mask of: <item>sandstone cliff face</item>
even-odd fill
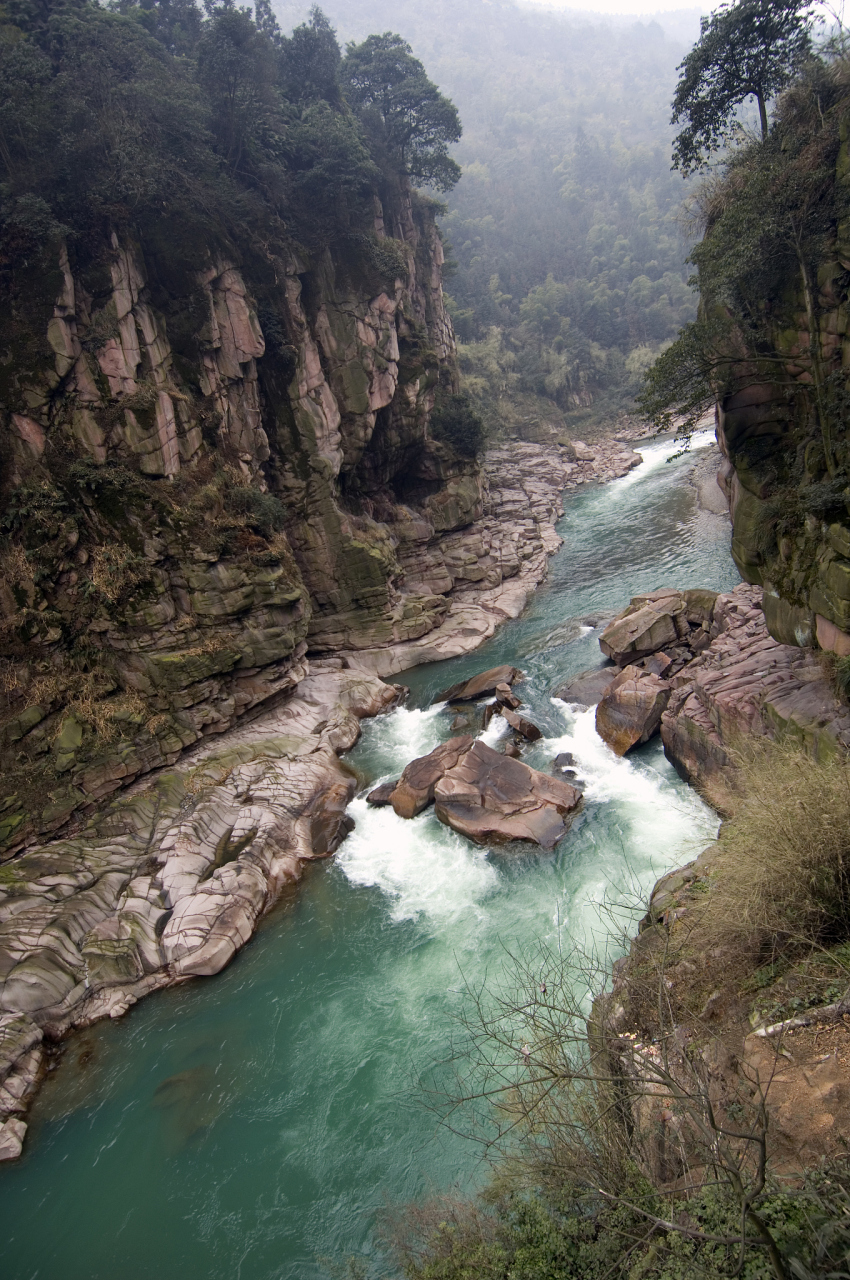
[[[850,445],[845,438],[845,378],[850,356],[850,219],[838,220],[821,256],[808,307],[799,271],[781,281],[784,305],[768,309],[776,317],[771,340],[776,350],[771,360],[756,357],[736,370],[737,391],[723,398],[717,408],[717,438],[726,459],[720,478],[733,516],[732,554],[745,581],[764,586],[764,612],[770,633],[782,643],[803,646],[818,645],[841,656],[850,655],[850,514],[848,476]],[[850,155],[845,137],[839,150],[834,177],[837,208],[846,204],[845,192],[850,175]],[[832,456],[827,466],[825,443]]]
[[[211,250],[205,268],[164,282],[146,267],[144,246],[110,240],[63,250],[55,267],[13,282],[13,340],[0,358],[2,381],[2,682],[0,846],[10,852],[102,797],[299,683],[306,652],[379,647],[427,634],[447,613],[446,595],[465,574],[437,550],[440,536],[468,525],[482,508],[477,464],[429,437],[428,422],[437,386],[454,389],[454,342],[441,291],[442,251],[429,205],[403,190],[386,213],[376,204],[375,236],[357,236],[308,263],[293,250],[246,266]],[[426,547],[433,573],[411,575]]]

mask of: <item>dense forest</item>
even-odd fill
[[[464,169],[442,222],[453,265],[447,283],[467,388],[477,397],[492,430],[528,431],[541,421],[586,428],[590,421],[625,410],[654,356],[695,313],[695,298],[687,283],[686,244],[676,220],[685,191],[681,175],[670,170],[670,101],[678,65],[699,24],[677,21],[674,40],[654,21],[608,23],[475,0],[461,8],[446,3],[375,5],[355,0],[332,0],[324,7],[342,42],[384,25],[402,33],[459,110],[465,133],[453,154]],[[298,4],[276,6],[284,28],[304,16]]]
[[[237,237],[267,261],[279,245],[294,240],[309,250],[373,229],[373,191],[403,174],[441,190],[455,183],[459,171],[446,149],[461,134],[456,109],[438,93],[401,39],[375,36],[342,54],[329,23],[318,9],[289,36],[283,36],[268,5],[258,4],[256,17],[231,5],[211,6],[206,16],[191,0],[139,6],[120,0],[108,7],[47,1],[0,8],[0,157],[4,172],[2,213],[6,267],[23,254],[34,258],[68,236],[79,246],[104,231],[131,229],[158,262],[160,276],[197,271],[214,248],[232,248]],[[405,100],[382,109],[380,94],[400,78],[405,82]],[[398,264],[383,263],[384,275]]]

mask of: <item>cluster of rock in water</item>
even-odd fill
[[[367,797],[372,806],[390,805],[399,817],[411,819],[433,803],[437,818],[461,834],[481,844],[519,840],[534,842],[546,849],[553,848],[564,835],[581,800],[581,791],[562,779],[549,776],[522,763],[513,752],[500,753],[469,734],[450,738],[427,755],[411,762],[396,782],[383,784]],[[533,741],[541,736],[537,727],[514,713],[520,702],[511,692],[511,685],[521,674],[515,667],[502,666],[483,673],[439,695],[438,701],[467,702],[496,694],[486,710],[492,715],[497,709],[523,738]]]
[[[788,730],[816,755],[830,751],[836,742],[850,748],[850,709],[838,700],[815,651],[777,642],[767,629],[760,587],[741,584],[730,593],[664,589],[638,597],[601,632],[600,647],[613,664],[578,676],[559,692],[565,700],[597,706],[596,727],[600,735],[620,756],[660,732],[666,754],[680,772],[721,814],[730,808],[731,745],[749,736],[774,737]]]
[[[357,784],[338,758],[359,735],[359,720],[396,705],[403,692],[344,657],[314,663],[287,702],[255,723],[231,730],[229,736],[104,809],[80,835],[26,852],[3,868],[0,903],[0,1159],[19,1155],[26,1127],[23,1117],[46,1066],[45,1045],[104,1016],[119,1017],[144,994],[192,977],[217,973],[250,937],[259,919],[311,858],[329,855],[351,827],[345,811]],[[778,643],[767,633],[759,588],[742,585],[730,593],[662,590],[638,597],[602,631],[601,646],[610,663],[555,691],[571,703],[597,704],[597,727],[620,755],[660,731],[667,756],[721,813],[729,805],[730,744],[743,734],[773,735],[789,727],[816,752],[835,740],[850,747],[850,711],[835,698],[814,652]],[[406,768],[399,780],[370,799],[390,804],[402,817],[411,817],[433,802],[437,818],[480,844],[520,840],[551,848],[562,838],[581,802],[581,788],[569,780],[571,759],[557,758],[551,777],[517,759],[518,740],[539,737],[512,689],[520,672],[503,666],[441,694],[458,710],[484,698],[513,726],[515,738],[500,752],[464,732]]]

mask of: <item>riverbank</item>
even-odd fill
[[[607,441],[575,458],[572,449],[517,443],[494,450],[485,457],[484,515],[446,547],[467,570],[467,585],[453,593],[448,616],[437,631],[417,641],[303,663],[294,692],[280,706],[193,748],[171,770],[147,777],[90,818],[86,826],[67,838],[27,850],[2,867],[0,880],[0,1159],[16,1158],[23,1146],[26,1113],[45,1071],[45,1045],[100,1018],[118,1018],[145,995],[190,978],[218,973],[247,940],[286,886],[298,880],[307,861],[331,854],[349,829],[344,815],[356,782],[338,759],[359,737],[359,721],[394,706],[401,694],[377,676],[476,649],[507,618],[516,617],[545,575],[548,559],[561,543],[554,526],[562,514],[562,494],[593,482],[604,483],[638,466],[640,457],[618,441]]]
[[[637,740],[653,698],[664,707],[648,727],[661,736],[666,756],[689,783],[728,821],[717,840],[696,859],[661,876],[650,895],[648,911],[626,957],[616,962],[612,990],[596,1002],[590,1040],[629,1095],[634,1131],[629,1136],[644,1170],[658,1186],[669,1186],[705,1156],[693,1118],[702,1099],[746,1129],[739,1112],[757,1096],[764,1115],[752,1114],[753,1135],[763,1133],[772,1172],[798,1179],[821,1161],[842,1157],[850,1137],[850,1021],[842,911],[831,906],[830,884],[844,874],[829,862],[831,840],[846,827],[850,709],[833,684],[829,667],[810,649],[779,643],[766,629],[762,588],[741,584],[728,594],[657,592],[637,599],[602,633],[601,646],[619,665],[600,670],[601,683],[597,726],[603,737]],[[689,641],[700,651],[678,670],[675,646]],[[823,918],[809,936],[814,899]],[[694,1071],[695,1054],[707,1072]]]
[[[628,443],[616,438],[599,440],[591,448],[579,442],[569,446],[516,442],[490,449],[484,456],[482,471],[482,515],[466,528],[441,536],[432,549],[411,540],[398,551],[408,586],[444,589],[446,581],[455,583],[448,595],[448,610],[441,624],[418,639],[350,652],[344,655],[351,663],[383,676],[469,653],[489,639],[503,622],[520,615],[533,591],[546,576],[548,561],[562,543],[554,527],[563,514],[563,496],[591,483],[605,484],[622,477],[639,466],[641,459]]]

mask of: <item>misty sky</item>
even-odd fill
[[[608,14],[626,14],[650,17],[657,13],[678,11],[684,15],[694,13],[706,13],[715,8],[719,0],[709,0],[705,3],[683,4],[681,0],[521,0],[521,3],[556,10],[578,10],[585,13]]]

